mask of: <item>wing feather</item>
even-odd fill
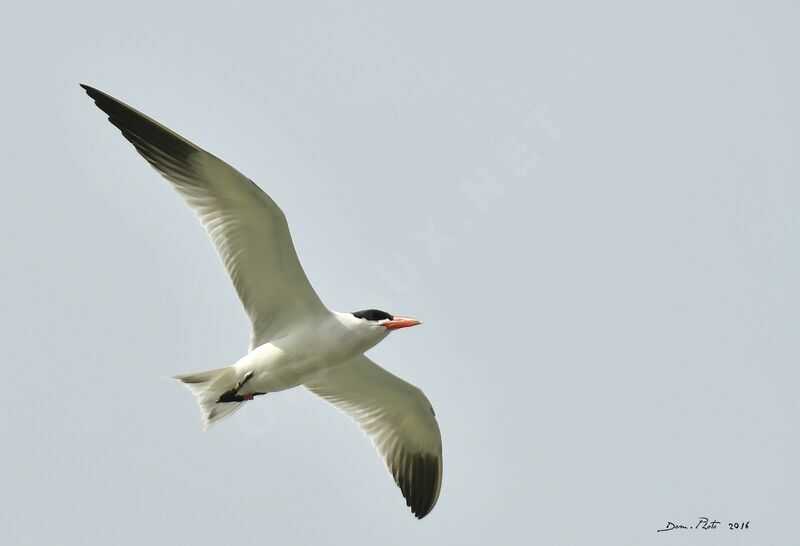
[[[309,315],[324,312],[325,308],[309,282],[296,254],[285,216],[276,203],[254,183],[231,166],[152,119],[97,89],[82,84],[86,92],[151,166],[167,179],[193,210],[210,236],[252,323],[251,348],[260,345]]]
[[[386,371],[363,355],[353,359],[327,371],[306,384],[307,388],[339,409],[353,419],[370,439],[387,465],[390,473],[416,517],[422,518],[432,510],[438,498],[442,481],[442,450],[440,430],[430,403],[421,390]]]

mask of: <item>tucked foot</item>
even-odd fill
[[[218,403],[240,402],[252,400],[255,395],[265,394],[263,393],[256,393],[244,395],[240,395],[239,390],[253,377],[253,371],[247,373],[241,381],[237,383],[235,387],[223,393],[219,398],[217,402]]]
[[[242,402],[248,399],[246,397],[237,393],[236,389],[232,389],[225,392],[221,395],[217,401],[217,403]]]

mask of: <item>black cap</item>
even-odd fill
[[[369,309],[367,310],[363,310],[352,313],[355,317],[365,319],[370,321],[391,320],[394,318],[392,315],[384,311],[375,309]]]

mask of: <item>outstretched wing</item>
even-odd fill
[[[330,370],[305,384],[307,388],[336,407],[357,422],[386,462],[390,472],[416,517],[421,519],[432,510],[438,498],[442,481],[442,450],[440,430],[430,403],[421,390],[386,371],[363,354]]]
[[[324,312],[325,308],[306,277],[296,253],[285,216],[275,202],[254,183],[231,166],[150,118],[108,95],[86,85],[81,85],[97,106],[107,114],[110,122],[120,129],[123,135],[154,168],[167,179],[193,210],[210,236],[252,323],[251,348],[262,344],[293,323],[312,314]]]

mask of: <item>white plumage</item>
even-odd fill
[[[374,310],[343,314],[326,308],[309,283],[294,248],[284,213],[264,191],[234,168],[155,121],[110,96],[88,86],[81,85],[146,160],[169,181],[195,213],[210,236],[251,321],[251,350],[232,366],[176,376],[195,394],[207,427],[234,413],[242,404],[260,395],[302,385],[351,417],[371,439],[415,515],[420,518],[428,514],[437,501],[442,481],[442,451],[440,431],[431,405],[422,391],[381,368],[362,354],[396,329],[416,325],[419,321]]]

